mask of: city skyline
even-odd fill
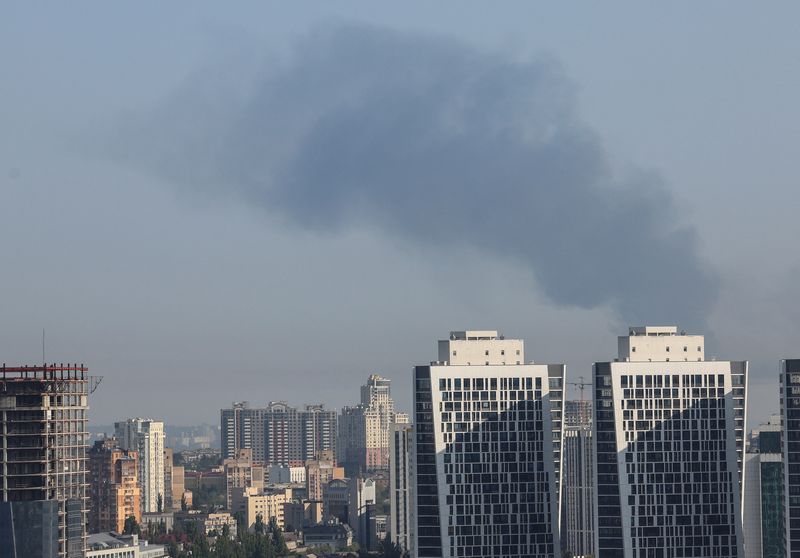
[[[349,387],[372,371],[394,380],[398,408],[410,403],[408,364],[425,351],[428,339],[454,327],[497,327],[526,340],[540,360],[566,362],[568,374],[588,376],[592,362],[603,358],[606,340],[627,325],[680,323],[689,331],[706,331],[717,355],[752,362],[751,394],[770,404],[754,422],[765,422],[778,405],[774,392],[777,359],[793,352],[800,330],[792,209],[800,203],[793,152],[800,130],[796,19],[800,6],[784,2],[769,12],[743,3],[683,7],[618,4],[583,8],[513,3],[492,12],[480,4],[369,6],[343,1],[331,6],[247,4],[230,11],[210,3],[182,6],[93,6],[84,13],[69,5],[40,8],[14,3],[0,23],[0,50],[7,78],[0,96],[0,193],[0,236],[7,269],[0,348],[6,362],[40,362],[42,328],[47,329],[47,361],[85,362],[105,378],[92,420],[107,425],[115,413],[161,416],[172,424],[214,422],[209,410],[238,399],[303,401],[306,384],[318,385],[333,408],[347,403]]]

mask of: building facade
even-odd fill
[[[89,387],[88,369],[81,365],[55,365],[0,367],[0,555],[33,558],[82,558],[86,547],[88,512],[88,477],[86,447],[88,436],[86,431]]]
[[[116,439],[112,437],[95,442],[89,453],[90,489],[89,529],[91,533],[107,531],[123,532],[126,518],[133,517],[137,523],[141,523],[141,492],[139,487],[138,466],[138,452],[120,448]]]
[[[439,342],[439,360],[414,369],[414,510],[412,514],[415,535],[413,556],[422,557],[560,557],[559,517],[564,365],[525,365],[523,341],[503,338],[495,331],[451,331],[450,339]]]
[[[590,401],[565,401],[563,449],[562,478],[561,532],[562,550],[576,556],[596,556],[594,549],[595,524],[594,511],[594,447],[592,433],[592,409]]]
[[[121,448],[136,451],[139,456],[139,483],[141,490],[141,502],[142,512],[158,512],[163,511],[166,494],[165,481],[164,449],[164,422],[148,419],[132,418],[125,421],[115,423],[115,435]],[[162,509],[158,510],[160,501]]]
[[[744,461],[744,425],[746,416],[748,362],[706,361],[704,336],[679,334],[676,327],[638,327],[629,329],[629,335],[618,339],[618,358],[614,361],[594,364],[594,432],[596,443],[597,532],[595,545],[599,556],[610,558],[707,556],[733,558],[743,557],[742,492]]]

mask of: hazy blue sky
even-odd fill
[[[47,360],[84,363],[105,380],[91,401],[93,423],[146,414],[175,424],[218,420],[218,409],[234,400],[324,402],[336,407],[358,400],[358,387],[371,371],[390,376],[400,405],[408,405],[410,367],[435,358],[435,341],[453,329],[492,328],[526,340],[528,357],[540,362],[567,362],[569,375],[589,377],[591,361],[612,359],[626,325],[671,322],[709,337],[707,356],[751,360],[751,424],[778,408],[777,361],[800,354],[800,256],[796,247],[800,137],[800,7],[795,3],[504,3],[490,10],[487,3],[236,3],[35,4],[5,3],[0,14],[0,251],[4,272],[0,281],[0,360],[15,364],[41,361],[41,328],[47,329]]]

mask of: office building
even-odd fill
[[[133,517],[139,524],[141,521],[141,496],[138,473],[138,452],[120,448],[116,439],[112,437],[95,442],[89,453],[90,489],[89,529],[91,533],[107,531],[123,532],[126,518]]]
[[[784,485],[785,549],[787,558],[800,558],[800,359],[787,359],[780,362],[780,393],[781,413],[783,426],[782,447],[784,466]]]
[[[576,556],[594,556],[594,538],[595,532],[594,509],[594,449],[591,418],[592,414],[591,401],[565,401],[563,441],[561,527],[562,550]]]
[[[618,358],[612,362],[602,362],[594,364],[594,432],[596,443],[597,532],[595,545],[598,555],[607,558],[655,557],[664,558],[701,556],[739,558],[744,556],[742,517],[742,491],[748,367],[748,362],[706,360],[704,336],[679,334],[676,327],[637,327],[629,329],[629,335],[618,338]]]
[[[221,449],[223,458],[234,458],[241,449],[251,449],[253,462],[268,467],[273,465],[290,466],[301,466],[306,460],[313,459],[322,451],[335,451],[338,426],[338,418],[335,411],[325,410],[322,405],[307,405],[302,411],[290,406],[285,402],[272,402],[265,408],[251,408],[247,402],[238,402],[228,409],[222,409],[220,414],[221,438]]]
[[[413,435],[414,429],[409,423],[393,424],[392,431],[393,435],[390,450],[390,481],[389,485],[390,503],[390,522],[388,530],[392,538],[404,551],[411,552],[412,548],[411,538],[413,534],[411,524],[412,497],[411,492],[411,473],[413,469],[412,453]]]
[[[139,483],[141,490],[141,502],[142,512],[159,512],[164,511],[164,499],[166,494],[165,483],[164,446],[164,427],[163,422],[139,418],[132,418],[125,421],[115,423],[115,435],[121,448],[138,452],[139,458]]]
[[[750,443],[745,456],[744,505],[743,504],[745,558],[782,558],[786,556],[784,549],[784,499],[781,433],[781,415],[773,415],[767,422],[751,432]]]
[[[29,558],[82,558],[86,547],[88,512],[88,477],[86,453],[88,397],[91,379],[88,375],[88,369],[81,365],[53,365],[40,366],[0,367],[0,556],[13,556]]]
[[[525,364],[523,341],[503,338],[495,331],[456,331],[439,343],[439,360],[414,368],[414,424],[415,432],[413,481],[415,500],[412,514],[415,535],[413,556],[422,557],[561,557],[559,528],[561,427],[565,366]]]

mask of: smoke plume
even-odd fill
[[[371,227],[412,244],[446,248],[465,246],[485,252],[489,266],[493,256],[522,263],[531,269],[539,287],[554,303],[588,308],[610,305],[629,323],[674,323],[701,328],[718,290],[716,278],[700,259],[695,229],[679,223],[675,201],[656,175],[644,172],[620,180],[613,172],[598,136],[576,115],[573,85],[563,77],[557,64],[547,58],[524,62],[436,37],[354,25],[325,26],[296,44],[288,62],[262,65],[253,73],[223,65],[203,69],[154,112],[132,116],[123,135],[126,157],[184,185],[234,195],[302,227],[331,233],[352,226]]]

